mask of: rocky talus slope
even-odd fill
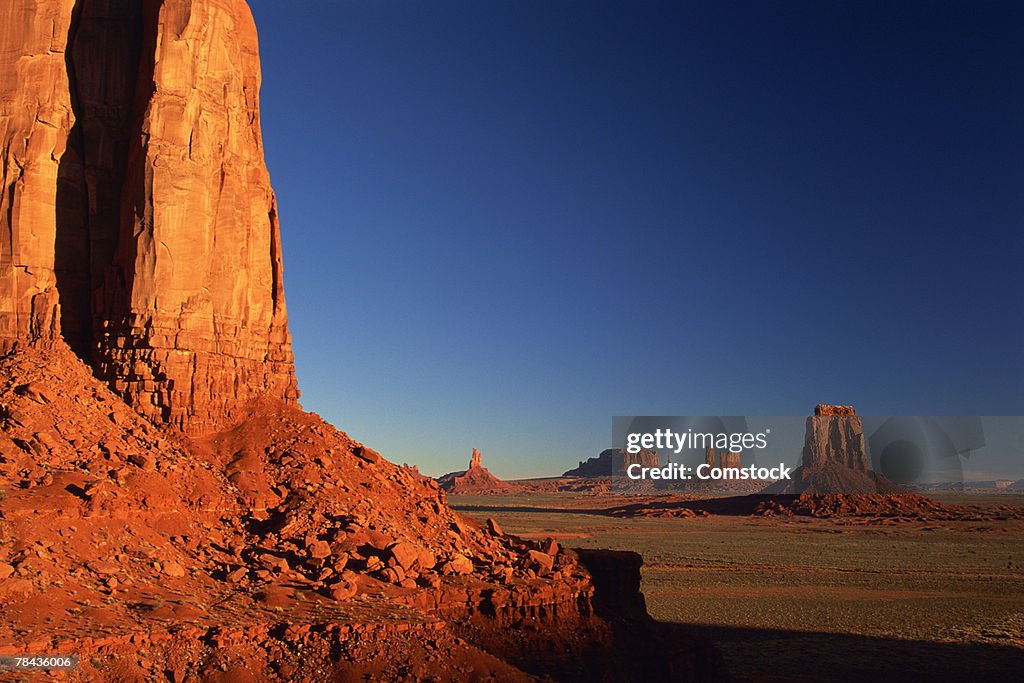
[[[312,415],[284,402],[251,404],[248,416],[231,428],[194,438],[137,415],[67,350],[26,348],[0,359],[0,606],[5,616],[0,635],[5,652],[73,652],[82,655],[81,679],[130,680],[159,676],[215,680],[227,670],[259,680],[324,679],[368,665],[375,675],[471,679],[488,670],[503,681],[549,671],[569,681],[625,666],[613,654],[611,628],[594,613],[592,576],[574,553],[552,542],[526,541],[481,527],[451,511],[435,483],[421,480]],[[696,673],[704,656],[696,646],[691,653]],[[616,599],[641,601],[637,592]]]

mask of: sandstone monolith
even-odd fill
[[[839,464],[860,472],[867,472],[869,468],[862,423],[852,406],[831,406],[818,404],[815,409],[815,414],[806,419],[805,440],[802,465],[813,469],[823,467],[827,464]]]
[[[0,353],[22,343],[40,346],[63,340],[139,413],[190,431],[206,431],[233,419],[253,398],[293,402],[298,398],[285,306],[277,206],[265,165],[259,119],[260,70],[254,21],[244,0],[107,0],[101,3],[66,0],[11,0],[0,11],[0,71],[15,75],[0,85],[0,151],[4,167],[0,212]]]

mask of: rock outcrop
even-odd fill
[[[815,409],[815,414],[807,418],[803,454],[803,466],[810,468],[821,468],[828,464],[839,464],[860,472],[867,472],[869,468],[862,423],[852,406],[833,406],[818,404]]]
[[[0,655],[39,648],[80,655],[82,680],[146,680],[170,670],[211,681],[222,663],[247,669],[251,680],[322,680],[354,676],[367,657],[386,669],[369,678],[389,680],[409,675],[404,655],[390,647],[348,650],[363,640],[402,643],[410,630],[414,640],[436,641],[438,653],[454,647],[452,667],[467,667],[484,653],[457,639],[445,622],[464,619],[486,603],[491,616],[477,626],[497,642],[507,630],[495,620],[504,613],[557,612],[587,639],[605,629],[584,611],[594,587],[571,551],[489,531],[451,511],[433,480],[422,480],[298,407],[276,403],[225,430],[191,438],[141,417],[94,377],[68,348],[44,350],[27,347],[0,358],[0,610]],[[472,670],[433,671],[427,665],[422,676],[474,681]],[[514,668],[488,659],[502,681]],[[536,634],[556,624],[531,619]],[[305,661],[306,651],[317,652],[318,662]],[[149,654],[140,661],[140,641]]]
[[[726,449],[719,452],[714,447],[706,447],[705,463],[710,467],[717,467],[729,469],[737,469],[742,466],[741,453],[736,453]]]
[[[17,340],[32,340],[44,345],[60,337],[60,324],[55,263],[56,220],[59,166],[67,148],[68,134],[74,121],[65,56],[73,3],[65,0],[6,1],[0,9],[0,72],[5,76],[0,83],[0,152],[3,166],[0,199],[0,352],[8,352]]]
[[[19,343],[49,344],[62,337],[93,370],[141,414],[195,432],[209,430],[238,416],[251,399],[269,397],[292,403],[297,397],[283,289],[281,248],[276,203],[264,162],[259,120],[260,73],[254,21],[244,0],[143,1],[25,0],[5,4],[0,29],[0,66],[10,87],[0,88],[0,147],[4,168],[0,213],[0,350],[7,351]]]
[[[510,493],[519,489],[515,485],[504,481],[491,474],[488,469],[482,466],[482,457],[479,449],[473,448],[469,465],[467,470],[448,473],[438,478],[437,482],[441,489],[448,493],[461,494],[483,494]]]
[[[742,467],[741,458],[741,454],[727,450],[719,452],[719,467],[726,469],[738,469]]]
[[[658,467],[660,463],[657,451],[644,449],[637,453],[630,453],[625,449],[606,449],[597,456],[590,458],[586,461],[580,461],[578,467],[567,471],[562,475],[568,477],[601,477],[624,476],[628,467],[633,464],[638,464],[644,467]]]
[[[861,421],[851,406],[833,406],[820,404],[815,407],[815,414],[807,418],[802,465],[793,471],[789,480],[781,480],[764,489],[765,494],[850,494],[897,493],[903,491],[900,487],[879,474],[869,469],[867,454]]]

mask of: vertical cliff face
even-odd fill
[[[853,407],[820,404],[815,407],[814,415],[807,418],[801,466],[792,472],[791,479],[779,481],[763,490],[764,494],[851,494],[902,493],[901,488],[869,468],[863,426]]]
[[[121,231],[121,200],[132,142],[138,134],[135,88],[142,86],[140,68],[143,40],[145,3],[126,0],[79,0],[73,3],[65,61],[73,119],[64,154],[60,157],[57,192],[55,267],[60,300],[62,336],[79,356],[91,361],[96,345],[93,322],[102,327],[101,311],[95,299],[111,266]]]
[[[803,466],[812,469],[819,469],[831,464],[839,464],[858,472],[865,472],[869,470],[862,424],[851,406],[832,406],[819,404],[815,409],[815,415],[807,418],[803,454]]]
[[[65,55],[73,3],[61,0],[11,1],[0,4],[0,72],[7,75],[0,84],[0,154],[2,158],[2,193],[0,197],[0,351],[7,352],[19,338],[46,345],[59,335],[58,298],[54,268],[59,160],[63,157],[73,119]]]
[[[59,335],[140,413],[198,432],[227,422],[250,399],[266,397],[294,402],[297,396],[283,292],[281,248],[276,203],[264,162],[259,120],[260,72],[254,21],[244,0],[20,0],[4,4],[0,25],[1,67],[19,75],[18,82],[0,92],[3,152],[5,164],[0,272],[0,342],[7,351],[15,342],[46,343]]]
[[[261,396],[295,399],[296,393],[283,293],[281,247],[275,199],[264,162],[259,117],[260,73],[255,24],[243,0],[176,0],[148,7],[137,89],[139,112],[138,132],[132,141],[122,195],[119,244],[101,290],[97,330],[98,374],[144,413],[199,429],[227,417],[239,403]]]

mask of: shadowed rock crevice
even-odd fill
[[[81,121],[82,113],[72,54],[85,0],[77,1],[72,11],[64,58],[67,72],[70,100],[75,122],[68,134],[67,144],[58,166],[56,198],[54,269],[61,311],[60,334],[68,345],[82,360],[88,360],[91,344],[91,313],[89,265],[90,261],[87,207],[83,162],[84,146]]]
[[[102,308],[102,289],[114,259],[121,227],[121,202],[130,149],[137,128],[136,85],[152,81],[152,75],[139,73],[143,36],[154,31],[142,25],[147,3],[130,0],[78,0],[73,8],[65,53],[70,99],[74,120],[58,170],[54,266],[61,309],[61,336],[81,359],[92,362],[97,330],[104,326],[107,312]],[[128,278],[115,276],[115,281],[125,283]]]

